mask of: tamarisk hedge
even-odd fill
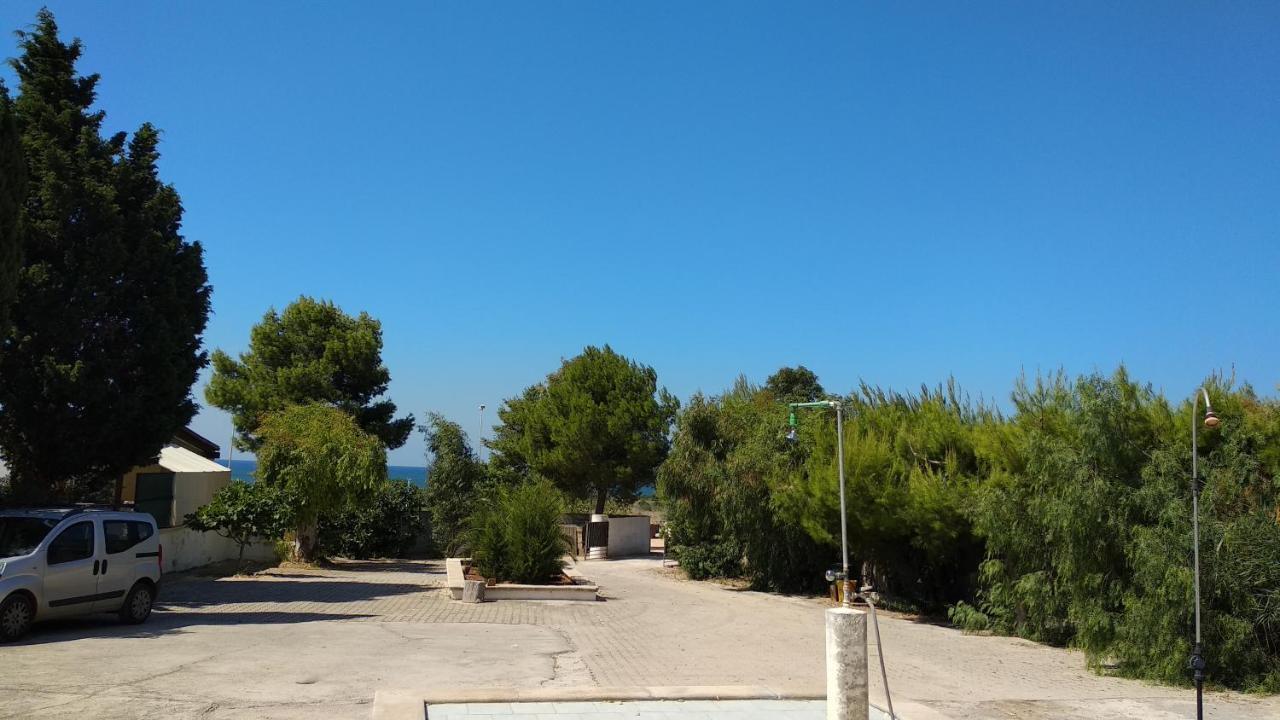
[[[1082,648],[1093,668],[1107,666],[1124,675],[1174,683],[1186,682],[1192,632],[1190,401],[1172,402],[1120,369],[1110,376],[1022,378],[1014,388],[1008,413],[968,398],[952,383],[903,394],[864,385],[847,397],[844,436],[852,566],[895,605],[935,613],[945,610],[958,626]],[[693,577],[741,576],[762,590],[818,590],[824,585],[821,571],[839,561],[839,516],[834,412],[801,410],[796,441],[787,441],[787,402],[827,397],[815,380],[806,397],[796,397],[793,369],[784,369],[761,388],[742,380],[718,397],[695,396],[680,414],[671,453],[659,472],[658,492],[668,510],[671,550]],[[1216,376],[1207,385],[1223,424],[1199,433],[1202,484],[1201,511],[1204,636],[1211,680],[1227,687],[1280,693],[1280,403]]]

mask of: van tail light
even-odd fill
[[[163,573],[163,545],[159,543],[158,548],[158,558],[159,572]]]

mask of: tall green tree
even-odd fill
[[[603,513],[609,496],[625,502],[633,500],[638,490],[654,483],[656,471],[670,448],[669,434],[679,404],[674,397],[658,387],[656,371],[619,355],[606,345],[602,348],[586,347],[581,355],[567,361],[542,384],[528,389],[520,397],[508,400],[498,414],[501,422],[491,443],[497,465],[547,477],[573,497],[594,497],[596,513]]]
[[[259,426],[266,414],[296,404],[319,403],[335,407],[350,415],[364,431],[376,436],[389,450],[403,446],[414,426],[413,417],[393,418],[397,407],[389,400],[377,398],[386,392],[391,377],[381,358],[382,342],[381,323],[364,312],[352,318],[333,303],[302,296],[279,313],[271,308],[251,331],[250,348],[236,359],[219,349],[213,355],[213,375],[205,393],[209,403],[231,413],[237,432],[236,443],[241,449],[256,450],[260,445]]]
[[[196,412],[190,389],[207,360],[200,339],[207,322],[210,294],[201,246],[181,236],[182,206],[175,188],[158,180],[158,130],[144,123],[129,139],[124,133],[102,136],[103,111],[93,109],[98,75],[80,76],[75,68],[83,50],[79,41],[62,42],[52,13],[42,10],[32,31],[18,33],[21,55],[11,62],[19,81],[19,94],[12,106],[27,170],[22,264],[18,274],[11,327],[0,349],[0,450],[10,469],[12,489],[19,497],[77,499],[100,497],[130,467],[147,462]]]
[[[7,88],[0,81],[0,349],[8,332],[10,307],[16,296],[21,254],[23,207],[26,200],[26,169],[22,154],[19,134],[11,100]]]
[[[363,431],[351,416],[336,408],[320,404],[292,405],[266,415],[258,427],[260,442],[257,453],[259,478],[261,482],[278,487],[287,501],[295,526],[295,555],[305,561],[315,560],[317,546],[317,524],[321,515],[334,512],[372,497],[386,477],[386,448],[376,437]]]
[[[431,516],[432,535],[437,550],[447,555],[455,555],[463,538],[468,518],[476,509],[476,505],[487,481],[486,465],[477,459],[460,426],[436,413],[431,413],[421,430],[425,434],[428,457],[428,480],[426,490],[426,504]]]

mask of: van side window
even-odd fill
[[[52,565],[84,559],[92,558],[94,554],[94,533],[92,521],[82,521],[74,524],[65,529],[50,543],[48,551],[48,564]]]
[[[103,520],[103,527],[107,554],[115,554],[127,551],[150,537],[153,532],[149,523],[135,521],[112,520]]]

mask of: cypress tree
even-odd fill
[[[117,478],[133,466],[149,462],[174,432],[192,419],[196,408],[189,391],[208,358],[199,345],[208,317],[210,293],[200,244],[186,242],[180,232],[182,208],[177,192],[157,178],[157,130],[145,124],[130,139],[123,133],[102,137],[103,112],[92,110],[98,75],[77,75],[81,42],[62,43],[52,13],[42,9],[33,30],[18,33],[21,55],[11,62],[20,82],[14,113],[27,169],[26,226],[11,329],[0,350],[0,451],[10,470],[11,490],[20,499],[91,499],[105,497]]]
[[[25,170],[11,100],[6,87],[0,82],[0,340],[4,337],[8,327],[10,306],[16,295],[17,277],[21,255],[22,208],[26,193],[25,184]]]

